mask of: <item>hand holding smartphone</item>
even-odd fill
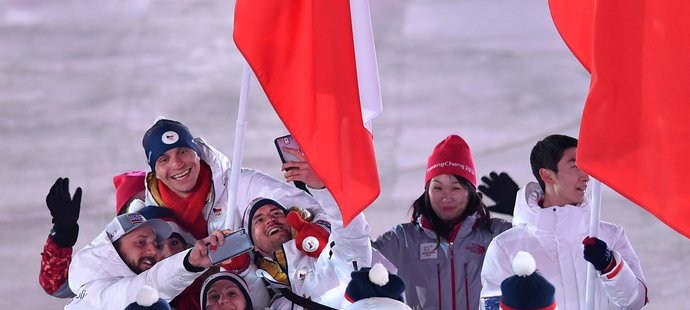
[[[287,136],[282,136],[275,139],[274,141],[282,162],[285,163],[289,161],[300,161],[297,157],[289,153],[284,151],[283,148],[288,148],[293,149],[299,151],[300,149],[297,143],[291,135],[285,135]]]
[[[299,145],[297,143],[291,135],[287,135],[276,138],[274,142],[282,162],[285,163],[289,161],[301,161],[294,155],[284,151],[283,148],[288,148],[300,151]],[[300,181],[295,181],[295,186],[309,193],[305,183]]]
[[[217,246],[214,251],[211,250],[211,246],[207,244],[208,255],[212,265],[215,265],[226,260],[240,255],[253,249],[253,245],[245,228],[242,228],[225,236],[223,246]]]

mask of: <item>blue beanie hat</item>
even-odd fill
[[[362,268],[351,273],[351,280],[348,285],[345,292],[345,298],[349,301],[353,303],[362,299],[374,297],[389,298],[403,302],[403,294],[405,289],[405,285],[402,279],[396,275],[390,274],[382,264],[377,263],[371,268]]]
[[[142,142],[147,158],[147,162],[155,174],[155,166],[157,159],[169,150],[180,147],[187,147],[192,149],[200,156],[200,150],[198,145],[194,140],[194,138],[187,127],[181,123],[173,120],[165,119],[160,119],[150,128],[146,132],[143,138]]]
[[[136,301],[125,307],[125,310],[137,310],[141,309],[158,310],[170,310],[171,308],[169,304],[164,300],[159,298],[158,293],[155,289],[149,286],[145,285],[140,288],[136,298]]]
[[[502,294],[500,304],[503,309],[542,309],[547,310],[556,308],[556,304],[554,296],[555,290],[554,286],[550,283],[542,276],[535,272],[536,268],[536,264],[534,258],[528,253],[523,251],[519,251],[513,260],[512,264],[515,275],[504,280],[501,284],[501,290]]]

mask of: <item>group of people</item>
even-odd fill
[[[429,156],[422,194],[412,204],[412,221],[398,225],[377,238],[371,236],[369,224],[361,213],[345,227],[337,203],[299,150],[283,149],[299,160],[283,163],[285,182],[256,170],[241,167],[236,205],[230,205],[230,163],[227,157],[198,137],[194,137],[186,126],[170,119],[159,119],[145,134],[142,142],[148,164],[145,171],[134,171],[115,176],[116,216],[95,239],[72,256],[72,250],[78,235],[81,188],[70,194],[68,178],[58,178],[45,200],[53,218],[53,227],[43,250],[39,282],[49,295],[71,299],[64,309],[191,309],[480,309],[583,309],[588,263],[597,269],[595,309],[641,309],[647,302],[645,285],[639,261],[621,227],[601,221],[599,237],[588,236],[589,205],[585,193],[589,177],[575,165],[577,139],[561,135],[550,135],[533,146],[530,161],[536,181],[520,189],[505,172],[480,178],[485,183],[479,186],[471,150],[464,139],[454,134],[440,142]],[[254,249],[214,265],[208,255],[224,243],[225,236],[240,229],[246,229]],[[492,216],[490,211],[513,215],[512,223]],[[492,208],[484,205],[482,192],[497,203]],[[295,181],[305,182],[308,192],[287,183]],[[529,291],[536,281],[546,289]]]

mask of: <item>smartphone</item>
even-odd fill
[[[288,161],[299,161],[299,159],[295,156],[286,152],[284,152],[282,148],[289,148],[297,150],[300,150],[299,146],[291,135],[286,135],[277,138],[273,141],[276,147],[282,162],[285,163]],[[310,193],[305,183],[300,181],[295,181],[294,184],[296,187],[308,193]]]
[[[211,262],[214,265],[252,250],[253,245],[247,232],[246,229],[242,228],[227,235],[225,237],[223,246],[217,246],[214,252],[210,250],[210,245],[207,246],[208,250],[208,254]]]
[[[282,136],[275,139],[274,142],[282,162],[284,163],[288,161],[299,161],[299,159],[295,156],[286,152],[284,152],[282,148],[287,148],[294,149],[299,151],[300,149],[297,143],[291,135],[285,135],[287,136]]]

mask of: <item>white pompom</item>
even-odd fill
[[[377,263],[370,269],[369,274],[369,278],[371,282],[380,286],[383,286],[387,284],[389,280],[389,274],[385,267],[380,263]]]
[[[519,251],[514,258],[512,262],[513,271],[514,271],[516,275],[524,277],[532,274],[536,269],[536,263],[532,255],[527,252]]]
[[[145,207],[145,202],[140,199],[135,199],[131,201],[128,207],[128,212],[130,213],[134,212],[138,212]]]
[[[158,301],[159,297],[157,291],[153,288],[149,286],[145,285],[140,288],[140,289],[137,295],[136,301],[138,305],[146,307],[150,307],[151,306]]]

